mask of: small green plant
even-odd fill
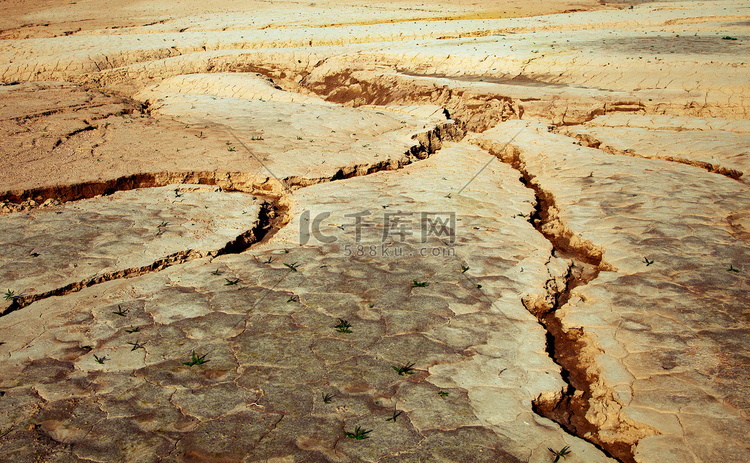
[[[13,299],[15,296],[15,291],[11,290],[12,289],[7,289],[7,290],[4,294],[4,298],[6,301],[9,300]]]
[[[105,361],[108,360],[106,356],[104,356],[100,357],[95,354],[93,354],[93,356],[95,360],[98,364],[104,364]]]
[[[212,272],[211,271],[211,275],[218,276],[222,274],[222,272],[218,269],[216,270]]]
[[[448,396],[449,394],[450,393],[441,390],[441,391],[438,392],[438,395],[444,398]]]
[[[369,437],[368,435],[372,430],[365,431],[362,427],[356,425],[354,432],[350,432],[344,431],[344,434],[346,437],[358,440],[368,439]]]
[[[397,411],[395,405],[394,406],[394,410],[391,418],[386,419],[386,421],[391,421],[396,422],[398,417],[399,416],[404,412],[402,411]]]
[[[240,280],[239,278],[231,279],[229,279],[225,278],[226,281],[225,286],[232,285],[237,285]]]
[[[644,261],[643,262],[647,265],[645,266],[649,266],[654,263],[654,260],[650,260],[646,257],[644,257]]]
[[[727,36],[722,37],[723,40],[739,40],[735,37]]]
[[[236,150],[236,148],[232,146],[230,146],[229,148],[228,146],[228,151],[231,152],[235,152]]]
[[[128,333],[134,333],[139,332],[139,327],[137,327],[130,329],[126,329],[125,331]]]
[[[565,459],[571,452],[570,451],[570,446],[566,446],[561,449],[562,450],[556,451],[551,448],[547,448],[555,457],[554,462],[552,463],[557,463],[561,458]]]
[[[284,263],[284,265],[290,269],[292,271],[297,272],[300,264],[299,264],[296,262],[295,262],[291,264]]]
[[[259,141],[264,140],[262,136],[252,136],[251,139],[251,141]]]
[[[156,236],[159,236],[165,233],[165,229],[169,224],[168,222],[164,221],[162,221],[157,227],[157,231]]]
[[[470,267],[468,266],[461,265],[462,274],[463,273],[464,273],[470,269]]]
[[[273,262],[274,261],[273,257],[269,256],[267,260],[266,259],[265,263],[269,264]]]
[[[414,374],[414,370],[413,366],[415,365],[414,363],[410,363],[398,367],[396,366],[392,366],[392,368],[401,376]]]
[[[331,403],[332,400],[335,395],[336,394],[330,393],[321,393],[322,399],[325,404],[327,404]]]
[[[727,271],[732,272],[739,273],[740,271],[738,269],[734,268],[732,264],[730,264],[730,266],[727,270]]]
[[[477,289],[481,289],[482,287],[482,285],[481,284],[477,284],[475,285]]]
[[[144,344],[141,344],[138,340],[135,342],[128,342],[129,345],[133,346],[131,350],[132,351],[134,351],[138,349],[145,349]]]
[[[292,302],[299,302],[299,297],[296,295],[294,295],[288,298],[287,303]]]
[[[297,140],[301,140],[304,139],[300,136],[297,136],[296,138]]]
[[[204,359],[207,355],[208,354],[201,355],[203,356],[198,356],[195,351],[192,351],[192,353],[191,358],[189,362],[183,362],[183,365],[190,366],[196,365],[200,365],[209,361]]]
[[[346,320],[339,318],[339,323],[333,328],[335,328],[337,332],[344,333],[352,333],[351,329],[349,329],[353,326]]]
[[[123,310],[119,304],[118,306],[118,310],[113,312],[115,314],[124,317],[126,316],[130,309]]]
[[[202,139],[206,138],[203,134],[202,130],[201,132],[200,130],[200,134],[196,135],[195,136],[200,139]],[[193,107],[194,109],[194,106]]]
[[[427,282],[418,282],[417,280],[413,280],[413,287],[425,287],[429,286],[429,283]]]

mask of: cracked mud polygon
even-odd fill
[[[399,1],[353,5],[340,2],[236,2],[161,4],[139,2],[12,2],[0,5],[0,144],[4,158],[0,189],[0,461],[17,462],[574,462],[746,462],[750,457],[750,291],[749,66],[746,56],[750,3],[737,1],[601,2],[414,3]]]

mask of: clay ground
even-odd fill
[[[0,462],[55,462],[747,462],[750,458],[750,84],[750,1],[603,2],[558,0],[401,2],[181,1],[176,2],[8,0],[0,3],[0,250]]]

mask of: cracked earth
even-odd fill
[[[745,462],[750,460],[750,186],[750,3],[742,1],[600,2],[566,0],[420,4],[401,1],[353,5],[333,0],[313,3],[267,2],[168,3],[8,1],[0,5],[0,144],[4,158],[0,183],[0,461],[14,462],[655,462]]]

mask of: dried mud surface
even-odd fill
[[[341,2],[182,2],[178,3],[8,1],[0,5],[0,137],[5,168],[0,173],[0,370],[0,453],[2,461],[131,462],[433,462],[746,462],[750,457],[750,283],[750,190],[747,179],[750,153],[750,3],[733,1],[611,2],[440,2],[429,5],[397,1],[355,6]]]

